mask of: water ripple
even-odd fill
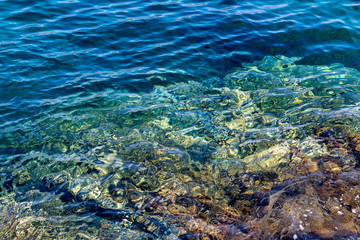
[[[154,124],[164,130],[168,127],[167,116],[173,114],[175,119],[189,125],[188,132],[191,139],[198,134],[208,137],[195,141],[204,142],[212,139],[212,129],[208,130],[208,115],[199,121],[196,110],[178,117],[176,110],[169,113],[176,101],[183,102],[182,111],[192,104],[196,108],[218,103],[218,89],[207,88],[206,92],[199,95],[212,97],[200,99],[196,91],[203,91],[200,86],[213,83],[226,93],[224,76],[246,63],[257,61],[268,55],[273,56],[302,57],[297,63],[309,72],[295,73],[287,80],[308,90],[278,88],[266,93],[269,83],[277,84],[277,73],[273,76],[254,69],[257,65],[247,65],[249,70],[243,78],[251,80],[243,82],[244,91],[251,90],[253,104],[275,116],[283,114],[290,118],[277,119],[282,132],[311,131],[306,117],[315,117],[320,121],[337,121],[338,117],[356,118],[358,114],[359,96],[358,75],[347,68],[350,73],[345,79],[342,72],[327,71],[326,73],[313,70],[315,65],[338,66],[329,64],[340,63],[347,67],[360,69],[360,3],[352,0],[301,1],[291,0],[282,3],[274,0],[260,1],[215,0],[211,1],[176,0],[159,1],[151,0],[129,0],[112,3],[107,1],[63,0],[33,1],[12,0],[0,2],[0,146],[7,146],[0,150],[0,157],[5,159],[0,168],[0,183],[4,185],[5,191],[13,191],[12,179],[28,164],[30,169],[40,165],[44,168],[61,164],[81,159],[80,163],[98,165],[94,149],[73,150],[78,156],[62,154],[62,143],[52,143],[59,138],[66,145],[73,137],[74,128],[78,132],[76,136],[78,142],[90,147],[95,136],[103,135],[102,144],[114,143],[106,128],[110,126],[114,136],[119,132],[129,138],[137,132],[124,132],[127,126],[135,127],[142,124],[137,115],[142,112],[149,113],[150,117],[160,115],[165,117],[156,120]],[[262,116],[247,124],[259,129],[245,133],[245,137],[264,134],[273,135],[279,129],[269,126],[275,122],[270,116]],[[32,152],[33,148],[39,151],[46,149],[66,156],[66,161],[45,162],[49,156],[39,154],[28,157],[26,152]],[[23,139],[22,141],[36,142],[41,139],[41,145],[35,145],[21,150],[22,142],[8,139]],[[286,102],[285,107],[269,111],[272,99]],[[190,153],[201,158],[208,153],[200,147]],[[148,139],[159,137],[146,132],[150,125],[144,124],[142,134]],[[170,135],[164,145],[178,147]],[[182,90],[172,87],[180,82],[185,83]],[[273,144],[260,137],[257,144]],[[241,144],[240,148],[248,146],[252,139]],[[292,121],[294,125],[287,129],[286,121]],[[224,112],[224,122],[232,114]],[[257,76],[263,79],[262,83],[255,82]],[[214,112],[210,106],[207,111],[215,116]],[[7,180],[2,176],[3,172],[10,176]],[[15,164],[23,156],[25,161]],[[36,159],[30,165],[28,158]],[[21,184],[17,184],[20,190],[25,187]],[[320,98],[309,96],[311,92]],[[237,119],[230,124],[239,124]],[[283,69],[291,67],[285,64]],[[163,88],[173,89],[167,92]]]

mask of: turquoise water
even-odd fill
[[[255,1],[247,2],[231,0],[203,2],[179,1],[162,2],[146,1],[129,1],[120,3],[73,1],[0,1],[0,117],[0,238],[5,239],[344,239],[360,237],[360,174],[359,170],[360,148],[359,106],[360,98],[359,32],[360,6],[356,1]]]

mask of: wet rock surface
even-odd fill
[[[1,145],[2,171],[0,178],[0,236],[5,239],[68,239],[302,239],[357,238],[360,233],[360,174],[359,170],[360,140],[358,98],[360,75],[357,71],[339,65],[321,66],[304,66],[295,64],[298,58],[265,57],[262,61],[249,64],[226,76],[223,81],[209,80],[202,84],[189,80],[165,87],[157,86],[152,93],[136,94],[121,93],[116,96],[118,103],[102,104],[100,109],[79,109],[43,118],[6,138],[8,143]]]

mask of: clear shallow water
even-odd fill
[[[1,233],[3,238],[75,239],[185,239],[332,238],[355,237],[359,235],[359,183],[358,163],[360,149],[359,124],[359,45],[359,5],[354,1],[315,1],[309,2],[291,1],[281,4],[272,1],[240,2],[233,1],[193,2],[182,1],[154,2],[88,3],[79,1],[15,2],[1,1],[0,105],[1,203]]]

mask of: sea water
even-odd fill
[[[103,1],[27,1],[0,1],[0,16],[0,238],[5,239],[327,239],[359,238],[360,220],[360,113],[359,31],[360,5],[355,1],[238,1],[234,0],[212,1],[125,1],[114,3]]]

